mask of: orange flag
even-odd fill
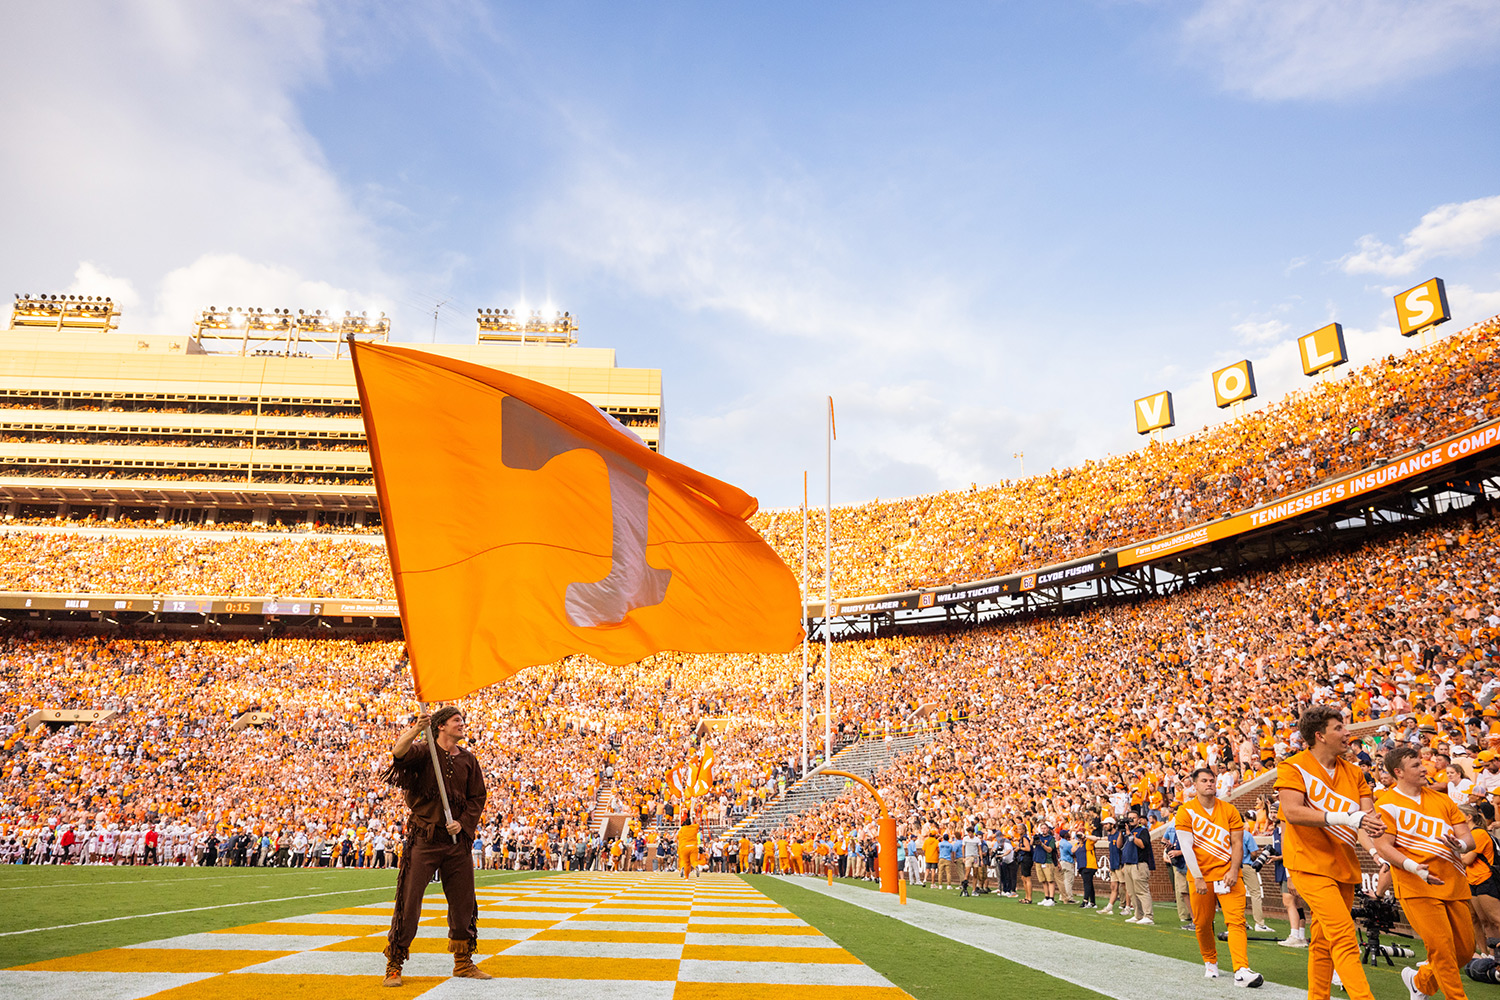
[[[802,639],[798,585],[784,563],[747,522],[758,502],[743,491],[652,452],[636,437],[583,399],[552,387],[483,366],[388,345],[354,342],[352,350],[384,529],[419,700],[453,700],[529,667],[579,652],[619,665],[668,648],[686,652],[785,652]]]

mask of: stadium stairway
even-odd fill
[[[616,788],[616,782],[612,779],[608,779],[601,782],[595,798],[591,815],[590,829],[593,834],[599,834],[603,833],[610,817],[610,803]]]
[[[822,774],[826,770],[847,771],[869,780],[899,758],[920,748],[937,735],[931,730],[884,739],[880,737],[859,740],[837,753],[828,764],[814,770],[790,787],[784,795],[727,829],[723,835],[731,840],[745,836],[753,841],[785,824],[788,819],[835,797],[844,790],[848,779]],[[873,818],[875,814],[874,804],[870,803]]]

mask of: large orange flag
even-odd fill
[[[659,455],[590,404],[562,390],[486,367],[398,347],[355,342],[352,349],[383,524],[419,700],[452,700],[529,667],[580,652],[617,665],[666,649],[688,652],[785,652],[801,640],[799,591],[791,571],[747,523],[758,502],[740,490]]]

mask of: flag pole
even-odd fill
[[[833,401],[831,395],[828,399],[828,416],[826,440],[826,469],[825,548],[825,603],[823,620],[825,644],[824,664],[825,684],[825,764],[832,760],[831,688],[832,684],[831,625],[833,609],[833,596],[831,582],[832,549],[831,544],[831,445],[836,433],[835,429]]]
[[[802,765],[801,774],[805,776],[808,770],[809,756],[809,701],[808,694],[809,644],[807,630],[804,626],[802,645],[802,730]],[[802,592],[804,603],[804,615],[809,592],[808,529],[808,473],[804,469],[804,500],[802,508]]]
[[[355,337],[351,330],[345,337],[350,355],[372,464],[382,528],[396,592],[400,617],[405,634],[407,624],[403,574],[400,570],[399,555],[392,529],[392,517],[386,501],[379,447],[365,389]],[[446,823],[453,821],[445,783],[437,751],[436,729],[429,717],[427,743]],[[411,669],[412,647],[408,641],[403,659],[415,682],[415,672]],[[426,702],[419,699],[419,714],[426,714]]]
[[[453,820],[437,749],[437,733],[430,716],[428,722],[428,737],[427,741],[445,819],[450,824]],[[426,702],[419,702],[419,708],[422,714],[426,714]]]

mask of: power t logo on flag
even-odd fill
[[[607,467],[612,536],[610,573],[595,583],[569,583],[565,605],[569,621],[576,626],[618,625],[631,610],[662,603],[672,572],[648,566],[646,552],[649,499],[646,470],[614,453],[603,451],[512,395],[502,399],[501,461],[512,469],[542,470],[552,458],[580,448],[598,454]]]
[[[546,385],[474,364],[388,345],[355,343],[352,350],[386,537],[418,698],[449,701],[529,667],[579,652],[618,665],[667,648],[689,652],[785,652],[801,639],[800,600],[793,574],[746,522],[757,505],[745,492],[654,453],[633,435],[582,399]]]

